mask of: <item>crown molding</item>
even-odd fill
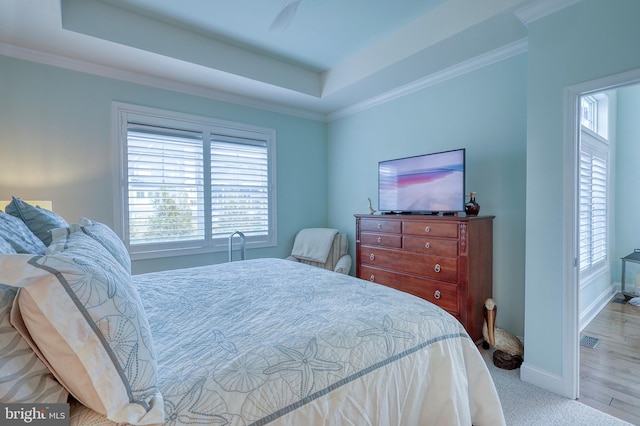
[[[582,1],[583,0],[540,0],[513,12],[516,16],[524,25],[528,25],[532,22],[565,8]]]
[[[50,53],[4,43],[0,43],[0,55],[7,56],[61,68],[90,74],[131,83],[158,88],[235,104],[258,109],[324,122],[326,118],[325,114],[318,113],[301,109],[279,105],[269,102],[195,85],[179,82],[175,80],[156,77],[121,69],[70,58]]]
[[[415,92],[460,76],[519,54],[527,52],[528,48],[528,39],[525,38],[506,45],[502,47],[450,67],[417,80],[411,83],[404,85],[380,95],[358,103],[327,115],[327,121],[333,121],[382,104]]]
[[[79,60],[37,50],[20,47],[0,42],[0,55],[8,56],[29,61],[118,80],[177,92],[235,104],[258,109],[324,122],[330,122],[385,103],[434,85],[438,84],[522,53],[528,51],[528,40],[525,38],[422,78],[382,94],[328,114],[319,113],[302,109],[278,105],[274,103],[180,82],[174,80],[155,77],[107,66]],[[575,2],[581,0],[571,0]]]

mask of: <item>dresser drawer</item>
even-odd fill
[[[457,283],[458,277],[458,262],[457,258],[452,258],[432,256],[416,253],[379,248],[365,246],[361,246],[360,250],[361,254],[360,259],[362,265],[364,265],[393,270],[417,275],[451,283]]]
[[[385,233],[392,233],[399,234],[402,229],[402,222],[398,220],[384,219],[362,219],[360,222],[360,231],[371,231]]]
[[[450,238],[458,238],[458,224],[454,223],[445,223],[434,221],[403,221],[403,233],[411,235],[439,237]]]
[[[391,235],[371,233],[363,232],[360,239],[362,245],[366,245],[379,246],[383,247],[398,248],[402,247],[402,235]]]
[[[441,256],[456,257],[458,254],[458,240],[427,237],[422,237],[404,236],[402,245],[405,250],[432,255]]]
[[[457,286],[449,284],[396,273],[369,267],[361,266],[359,279],[360,278],[387,286],[406,292],[427,300],[455,315],[459,312],[458,307],[458,290]]]

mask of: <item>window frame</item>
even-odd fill
[[[597,132],[598,126],[598,120],[599,116],[598,112],[599,106],[598,104],[599,100],[595,97],[591,95],[586,95],[581,98],[580,105],[581,127],[588,129],[594,132]],[[584,117],[584,111],[585,103],[588,104],[591,117],[590,122],[589,119]]]
[[[130,254],[132,260],[150,259],[167,257],[228,251],[228,237],[213,237],[211,230],[211,206],[205,205],[205,236],[203,240],[157,244],[131,245],[129,239],[128,167],[127,142],[128,123],[133,123],[150,126],[170,128],[186,131],[203,132],[203,152],[210,149],[211,134],[216,134],[266,143],[267,151],[268,183],[268,231],[266,236],[246,236],[244,246],[248,249],[277,246],[277,196],[276,173],[276,131],[272,128],[165,110],[117,102],[112,102],[112,139],[114,170],[114,230],[122,239]],[[205,193],[210,194],[204,198],[210,202],[211,184],[210,175],[205,178]],[[209,154],[204,154],[204,163],[210,162]],[[210,165],[204,164],[205,170],[210,171]]]

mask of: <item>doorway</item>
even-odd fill
[[[610,218],[608,226],[608,273],[605,267],[601,277],[587,281],[582,275],[580,236],[581,228],[580,208],[581,204],[580,177],[582,129],[580,122],[583,117],[583,100],[590,96],[590,101],[605,93],[613,94],[614,103],[610,106],[615,108],[619,103],[617,96],[625,90],[625,102],[628,102],[627,89],[636,91],[640,99],[640,69],[622,74],[616,75],[567,88],[565,92],[565,150],[566,158],[573,158],[573,162],[565,162],[565,174],[566,202],[573,207],[573,212],[565,217],[565,244],[573,250],[575,262],[565,270],[566,299],[565,310],[568,320],[564,329],[564,353],[563,364],[573,379],[573,397],[578,398],[580,394],[580,338],[582,329],[595,318],[619,289],[620,259],[628,249],[627,245],[640,245],[640,241],[631,242],[627,240],[640,240],[640,225],[637,231],[628,228],[626,215],[629,208],[628,200],[634,198],[630,183],[639,181],[628,174],[638,167],[629,168],[629,164],[620,164],[632,161],[630,152],[634,147],[626,140],[634,140],[633,133],[629,133],[629,128],[618,120],[626,120],[626,111],[614,111],[616,125],[612,124],[614,152],[609,164],[610,190],[607,206]],[[622,128],[626,134],[618,135],[617,130]],[[640,160],[640,148],[635,158]],[[635,145],[640,145],[640,139],[636,139]],[[636,112],[640,111],[640,100]],[[625,193],[631,196],[622,197]],[[636,136],[640,138],[640,130]]]

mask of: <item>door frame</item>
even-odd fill
[[[640,69],[637,69],[566,87],[564,91],[564,142],[563,153],[564,159],[563,182],[564,191],[563,208],[563,229],[564,276],[563,297],[564,302],[563,325],[563,358],[562,362],[565,394],[574,399],[579,397],[580,387],[579,380],[580,376],[579,309],[579,290],[580,286],[578,272],[578,235],[579,218],[578,203],[579,167],[578,158],[580,138],[580,128],[579,109],[581,96],[640,83]]]

